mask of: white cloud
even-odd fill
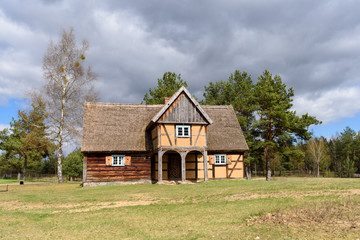
[[[0,40],[0,94],[9,98],[19,98],[23,97],[25,92],[29,90],[33,87],[38,86],[41,80],[41,58],[39,58],[39,47],[45,38],[42,34],[33,32],[25,25],[20,24],[8,18],[0,8],[0,36],[2,36]]]
[[[315,94],[308,94],[300,96],[296,96],[294,99],[294,109],[300,114],[308,113],[317,117],[317,119],[321,121],[325,124],[327,123],[339,121],[344,118],[350,118],[355,116],[360,113],[360,106],[359,101],[360,91],[360,87],[350,87],[346,88],[339,88]]]
[[[0,131],[6,128],[7,128],[11,127],[7,124],[0,124]]]

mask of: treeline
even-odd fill
[[[291,110],[294,93],[292,88],[287,88],[278,75],[274,76],[266,69],[255,83],[247,73],[236,70],[226,81],[211,82],[206,86],[201,104],[218,105],[232,105],[237,116],[250,150],[246,154],[245,162],[246,168],[246,176],[250,179],[252,175],[264,174],[269,178],[275,174],[280,176],[291,171],[309,175],[332,177],[353,177],[360,169],[360,134],[347,127],[344,131],[330,139],[312,137],[312,133],[308,131],[308,127],[313,124],[321,124],[316,118],[305,114],[299,117]],[[3,176],[10,173],[22,173],[24,181],[27,172],[34,174],[56,174],[59,165],[56,142],[51,137],[51,126],[46,124],[47,114],[45,103],[39,98],[34,98],[28,111],[18,111],[18,117],[12,120],[9,129],[5,129],[0,132],[0,170]],[[165,97],[171,96],[182,86],[187,86],[187,82],[182,79],[180,74],[168,72],[159,79],[156,87],[145,94],[142,103],[151,104],[162,104]],[[62,167],[64,175],[72,178],[81,177],[82,169],[82,155],[80,149],[76,149],[66,157],[62,157]]]
[[[255,84],[247,73],[236,70],[226,81],[211,82],[205,88],[203,104],[231,104],[234,108],[250,149],[246,155],[247,177],[251,178],[251,173],[266,172],[267,178],[276,172],[280,175],[285,171],[289,171],[312,174],[319,177],[321,171],[323,176],[353,177],[360,169],[360,132],[356,132],[348,127],[337,136],[329,140],[323,137],[317,138],[312,137],[312,133],[308,131],[308,127],[313,124],[321,124],[321,122],[307,114],[297,117],[291,109],[294,92],[291,87],[287,89],[279,76],[272,76],[266,69]]]
[[[254,175],[265,174],[268,181],[275,174],[282,175],[285,171],[317,176],[326,176],[351,177],[360,170],[359,147],[360,142],[359,133],[347,128],[337,136],[329,140],[322,137],[313,139],[312,133],[307,129],[314,124],[322,124],[316,118],[307,114],[299,116],[292,109],[292,104],[294,93],[293,88],[287,88],[278,75],[273,76],[267,69],[258,77],[256,83],[248,73],[237,70],[226,79],[210,83],[205,87],[201,104],[214,105],[232,105],[234,109],[250,150],[246,154],[245,162],[246,168],[245,173],[249,179]],[[165,97],[170,97],[182,86],[187,87],[187,82],[182,79],[180,74],[168,72],[158,79],[157,86],[146,93],[143,99],[143,103],[150,104],[162,104]]]
[[[272,173],[295,170],[314,173],[318,176],[325,171],[327,176],[351,177],[360,170],[359,151],[359,133],[347,128],[336,137],[330,140],[322,138],[312,138],[312,133],[308,131],[309,126],[322,123],[314,117],[307,114],[299,116],[292,109],[294,90],[286,86],[279,75],[273,76],[267,69],[254,81],[249,74],[237,70],[226,79],[209,83],[205,88],[201,104],[216,105],[232,105],[234,109],[249,147],[245,160],[245,174],[250,180],[252,173],[263,171],[266,175],[266,179],[270,181]],[[11,172],[22,173],[24,181],[27,171],[34,173],[57,173],[59,183],[63,181],[63,170],[65,175],[72,177],[80,177],[82,168],[82,155],[78,148],[67,157],[63,157],[63,146],[67,143],[72,143],[79,137],[81,130],[84,101],[97,101],[97,94],[92,85],[97,75],[84,63],[89,44],[85,39],[80,46],[76,43],[73,29],[63,32],[57,43],[51,42],[44,56],[43,66],[44,82],[42,89],[35,91],[31,94],[31,105],[28,111],[18,111],[18,115],[10,124],[10,128],[0,131],[0,173],[5,174]],[[157,86],[145,93],[142,104],[162,104],[165,97],[170,97],[182,86],[188,86],[187,82],[182,79],[180,74],[167,72],[157,80]]]

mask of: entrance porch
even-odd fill
[[[184,184],[186,180],[195,181],[201,180],[208,181],[208,172],[207,151],[203,148],[186,148],[188,147],[180,148],[160,148],[155,156],[154,160],[153,171],[153,179],[159,183],[163,183],[163,180],[169,180],[180,181]]]

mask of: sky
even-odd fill
[[[35,88],[41,88],[44,80],[42,76],[42,61],[50,40],[57,41],[63,29],[68,30],[73,26],[78,42],[85,38],[89,40],[90,47],[86,60],[99,76],[95,86],[100,94],[101,102],[128,103],[140,103],[147,90],[156,86],[158,79],[167,71],[179,73],[188,84],[188,90],[199,99],[203,97],[204,85],[221,80],[227,80],[230,74],[237,70],[248,72],[254,81],[267,69],[274,75],[279,74],[288,87],[293,87],[295,93],[293,109],[300,115],[308,113],[317,117],[324,124],[310,128],[316,136],[333,137],[348,125],[356,131],[360,130],[360,7],[359,1],[327,0],[309,0],[297,1],[285,0],[239,1],[170,0],[166,1],[140,0],[136,1],[46,0],[31,1],[4,0],[0,1],[0,129],[8,127],[12,117],[16,117],[17,110],[26,107],[26,93]]]

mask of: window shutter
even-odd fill
[[[212,165],[215,163],[214,160],[214,155],[208,155],[209,160],[209,164]]]
[[[227,155],[227,162],[225,162],[229,165],[233,164],[232,163],[232,156],[231,155]]]
[[[125,165],[131,165],[131,156],[125,156]]]
[[[105,166],[106,165],[107,166],[111,166],[112,164],[112,156],[106,156]]]

